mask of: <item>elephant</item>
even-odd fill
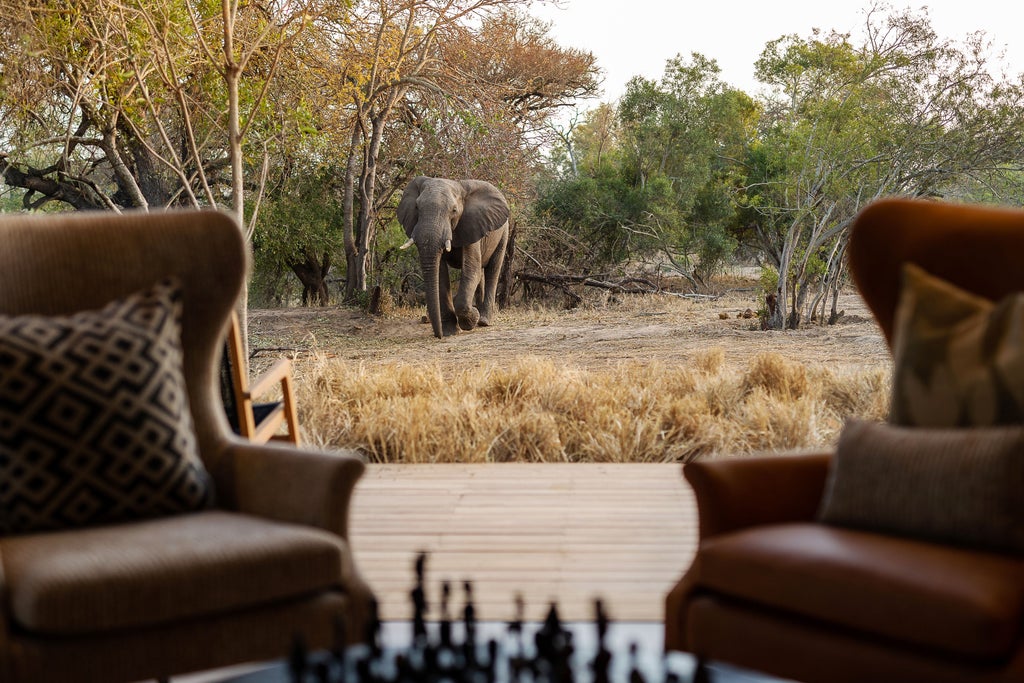
[[[398,219],[409,239],[401,248],[416,244],[425,285],[427,310],[434,336],[440,338],[489,324],[496,309],[495,298],[497,283],[504,261],[509,232],[509,207],[502,193],[491,183],[479,180],[458,180],[420,176],[413,179],[404,191],[397,210]],[[454,300],[451,291],[448,267],[462,270]]]

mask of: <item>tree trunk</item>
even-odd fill
[[[793,284],[791,297],[792,301],[790,311],[786,321],[786,329],[798,329],[802,320],[802,311],[805,299],[805,291],[806,287],[805,283],[797,282]]]
[[[375,208],[377,173],[377,163],[383,138],[383,129],[398,99],[405,92],[406,88],[394,88],[381,108],[370,115],[370,138],[367,142],[363,156],[362,170],[359,175],[359,212],[355,228],[353,253],[347,252],[346,296],[350,297],[357,292],[366,291],[367,265],[376,230],[376,215]]]
[[[355,217],[355,181],[357,170],[357,156],[360,149],[360,126],[356,125],[353,130],[345,176],[343,204],[344,240],[346,259],[346,278],[344,295],[346,300],[352,300],[357,290],[354,278],[357,271],[356,260]]]
[[[828,325],[835,325],[841,316],[841,314],[838,310],[838,297],[840,288],[838,282],[837,282],[832,291],[831,300],[831,306],[830,315],[828,319]]]

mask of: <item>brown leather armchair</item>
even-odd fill
[[[95,309],[171,275],[181,280],[181,366],[198,454],[212,482],[214,504],[195,511],[90,526],[0,535],[0,680],[8,682],[128,681],[154,678],[286,655],[295,635],[301,634],[312,648],[332,645],[340,621],[350,641],[362,639],[373,596],[356,568],[348,541],[348,508],[354,485],[365,467],[357,454],[305,451],[283,444],[257,445],[232,435],[221,401],[217,371],[230,314],[243,285],[247,261],[244,240],[236,223],[223,213],[189,212],[0,217],[0,316],[61,316]],[[9,388],[0,381],[0,400],[10,399]]]
[[[713,460],[687,465],[683,470],[697,497],[701,541],[694,562],[666,599],[665,648],[693,653],[701,660],[718,661],[804,682],[918,681],[931,683],[975,681],[1024,681],[1024,557],[823,524],[816,521],[833,452]],[[909,261],[962,288],[995,300],[1024,288],[1024,211],[896,199],[880,201],[864,209],[854,224],[848,251],[851,273],[891,346],[902,263]]]

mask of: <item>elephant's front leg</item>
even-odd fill
[[[459,321],[456,312],[451,291],[450,277],[451,277],[448,265],[442,258],[439,267],[439,287],[440,309],[442,329],[443,336],[451,336],[459,333]]]
[[[476,327],[480,318],[480,313],[476,306],[476,295],[483,275],[479,243],[462,247],[462,271],[454,301],[454,306],[459,326],[464,330],[471,330]]]

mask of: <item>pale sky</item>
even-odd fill
[[[553,24],[551,33],[560,45],[592,51],[605,74],[603,101],[613,100],[623,93],[627,81],[635,74],[659,81],[667,60],[681,53],[686,59],[694,51],[718,61],[724,82],[756,95],[760,87],[753,75],[754,64],[767,42],[791,32],[808,38],[814,28],[852,33],[855,40],[864,25],[869,0],[593,0],[560,0],[561,8],[537,1],[530,13]],[[889,4],[898,9],[927,7],[932,26],[940,36],[959,40],[980,29],[988,35],[997,51],[1005,50],[1011,73],[1024,72],[1024,40],[1018,15],[1020,7],[1015,0],[925,0],[914,2],[894,0]]]

